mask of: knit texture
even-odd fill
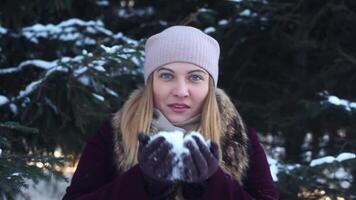
[[[147,41],[145,47],[145,53],[144,74],[146,83],[149,75],[158,68],[164,65],[175,62],[184,62],[194,64],[206,70],[210,74],[214,81],[215,85],[217,85],[218,79],[218,65],[220,52],[220,48],[218,43],[215,39],[196,28],[188,26],[172,26],[157,34],[150,37]]]

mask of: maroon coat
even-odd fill
[[[73,176],[70,186],[67,189],[63,200],[137,200],[144,200],[149,199],[144,186],[144,179],[139,167],[137,165],[123,173],[118,173],[115,166],[113,148],[113,130],[111,124],[107,122],[90,138],[84,150],[76,171]],[[243,181],[242,187],[239,182],[227,175],[220,169],[209,179],[207,188],[200,199],[203,200],[231,200],[235,199],[244,200],[250,200],[254,199],[263,200],[270,200],[279,198],[274,184],[272,180],[265,153],[258,141],[257,134],[253,129],[248,132],[249,142],[249,166],[246,176]]]

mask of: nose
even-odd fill
[[[189,89],[187,83],[184,81],[181,80],[176,82],[176,85],[173,91],[173,95],[180,98],[187,97],[189,96]]]

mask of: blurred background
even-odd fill
[[[218,40],[221,48],[219,87],[224,89],[232,98],[248,127],[253,127],[258,131],[262,143],[267,153],[274,180],[283,199],[333,200],[356,199],[356,7],[356,0],[183,0],[178,1],[158,0],[12,0],[1,0],[0,7],[0,199],[61,199],[68,184],[86,140],[104,120],[109,119],[112,113],[119,109],[132,90],[143,84],[142,71],[144,57],[143,46],[146,38],[172,25],[181,24],[195,26]]]

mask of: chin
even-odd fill
[[[175,123],[180,123],[187,120],[187,118],[183,117],[172,117],[169,121],[174,124]]]

